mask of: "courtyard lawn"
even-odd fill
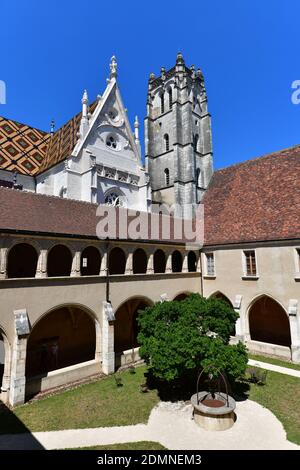
[[[260,355],[248,354],[249,358],[255,360],[264,362],[292,369],[299,370],[300,370],[300,364],[296,364],[286,361],[271,357]]]
[[[261,386],[252,384],[250,389],[249,398],[261,404],[273,412],[283,425],[287,434],[287,438],[291,441],[300,445],[300,379],[275,372],[268,371],[266,385]]]
[[[148,441],[138,441],[140,442],[135,442],[119,444],[105,445],[101,446],[85,447],[80,448],[68,449],[66,450],[165,450],[166,448],[160,444],[156,442]]]
[[[158,403],[159,399],[155,390],[144,393],[140,393],[140,384],[145,382],[144,374],[146,367],[137,367],[135,375],[127,371],[115,374],[122,379],[123,386],[116,387],[115,376],[110,376],[99,381],[81,386],[72,390],[66,391],[53,396],[20,406],[11,411],[0,409],[0,434],[25,432],[24,426],[31,431],[49,431],[56,430],[130,425],[147,422],[152,408]]]

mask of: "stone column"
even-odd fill
[[[15,337],[12,350],[11,367],[11,374],[9,398],[9,403],[13,406],[25,403],[25,388],[26,382],[25,371],[26,363],[27,341],[30,330],[28,318],[26,309],[14,310],[15,330]]]
[[[81,258],[81,253],[80,251],[76,251],[74,254],[72,262],[71,274],[69,275],[72,277],[77,277],[81,276],[80,268]]]
[[[12,406],[25,403],[25,387],[26,383],[25,370],[26,362],[27,340],[27,336],[21,337],[16,336],[14,342],[12,354],[11,375],[9,401]]]
[[[2,379],[1,390],[1,397],[4,402],[8,402],[8,395],[10,387],[11,364],[11,355],[10,346],[8,342],[6,337],[2,334],[3,338],[5,351],[5,357],[4,370]]]
[[[147,265],[147,269],[146,273],[149,274],[153,274],[154,272],[154,254],[152,253],[150,253],[148,257]]]
[[[7,265],[8,249],[7,247],[4,247],[0,248],[0,279],[4,279],[7,278]]]
[[[300,322],[298,308],[298,299],[289,299],[289,306],[288,310],[290,327],[291,341],[291,355],[292,361],[296,363],[300,363]]]
[[[182,272],[183,273],[187,273],[188,271],[188,252],[185,252],[183,255]]]
[[[108,255],[105,251],[101,259],[100,276],[106,276],[108,267]]]
[[[115,317],[113,309],[109,302],[103,301],[102,316],[102,370],[105,374],[109,374],[115,372],[115,363],[114,340],[114,325]]]
[[[48,250],[44,249],[42,249],[39,254],[36,272],[35,278],[43,278],[47,277],[47,262]]]
[[[235,311],[239,314],[239,318],[237,319],[235,327],[236,333],[236,338],[241,341],[245,340],[244,339],[244,334],[242,325],[241,312],[242,296],[240,295],[236,295],[235,298],[233,305]]]
[[[133,253],[131,250],[127,252],[126,266],[125,269],[125,275],[129,275],[133,274]]]
[[[165,271],[167,273],[172,273],[172,254],[170,253],[171,254],[167,254],[166,268]]]

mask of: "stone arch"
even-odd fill
[[[147,256],[145,252],[142,248],[139,248],[134,251],[133,256],[133,274],[143,274],[147,272]]]
[[[175,250],[172,254],[172,272],[182,272],[182,267],[183,259],[181,253],[177,250]]]
[[[88,246],[82,251],[81,256],[80,268],[82,276],[99,275],[100,271],[101,263],[101,256],[100,252],[97,247],[96,247],[92,245]]]
[[[191,295],[191,292],[185,291],[180,293],[179,293],[175,296],[173,300],[175,301],[179,301],[184,300],[190,295]]]
[[[21,242],[15,244],[9,249],[7,261],[7,274],[8,278],[20,278],[35,277],[38,259],[38,253],[35,247],[30,243]]]
[[[257,297],[252,301],[248,309],[248,319],[250,336],[251,340],[284,346],[291,347],[291,337],[289,319],[287,312],[281,304],[271,296],[265,294]]]
[[[109,274],[113,275],[118,274],[123,274],[125,273],[126,263],[126,256],[124,250],[119,247],[115,247],[110,250],[109,255],[108,265],[109,269]]]
[[[48,254],[47,261],[47,269],[48,277],[53,277],[70,276],[72,265],[72,259],[73,259],[71,250],[68,246],[61,244],[55,244],[50,250]]]
[[[99,356],[100,330],[98,321],[94,313],[86,307],[79,304],[65,304],[54,307],[46,312],[34,323],[28,339],[27,347],[26,368],[26,377],[28,378],[40,375],[45,376],[48,372],[95,359]]]
[[[114,334],[115,344],[115,351],[118,355],[123,352],[137,347],[138,345],[137,341],[138,327],[137,319],[138,311],[154,304],[152,301],[146,297],[142,296],[136,296],[128,299],[121,304],[116,311],[115,318]]]
[[[196,272],[197,270],[197,256],[194,251],[189,251],[188,256],[188,272]]]
[[[166,265],[166,257],[164,251],[160,249],[157,249],[154,254],[154,273],[165,273]]]

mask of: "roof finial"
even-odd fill
[[[89,122],[88,119],[88,97],[87,90],[84,90],[81,102],[82,104],[82,113],[80,125],[80,136],[83,137],[84,137],[88,129]]]
[[[184,61],[183,56],[181,52],[178,52],[177,55],[176,60],[176,64],[184,64]]]
[[[55,123],[54,119],[52,119],[50,125],[50,134],[53,135],[54,133],[55,127]]]
[[[111,59],[110,66],[110,79],[118,77],[117,76],[117,66],[116,57],[113,55]]]
[[[138,116],[135,116],[134,128],[135,138],[136,141],[139,141],[139,127]]]
[[[82,100],[81,99],[82,107],[82,117],[87,117],[87,113],[88,97],[87,90],[85,89],[83,93]]]

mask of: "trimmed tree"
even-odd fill
[[[229,378],[234,380],[244,375],[248,359],[245,346],[241,343],[234,345],[229,344],[230,335],[233,330],[238,315],[232,307],[222,300],[215,298],[206,299],[197,294],[192,294],[182,301],[170,301],[158,303],[139,312],[138,321],[140,329],[138,340],[140,344],[140,354],[147,364],[153,376],[167,382],[184,379],[188,374],[197,371],[202,368],[216,376],[220,371],[225,372]]]

